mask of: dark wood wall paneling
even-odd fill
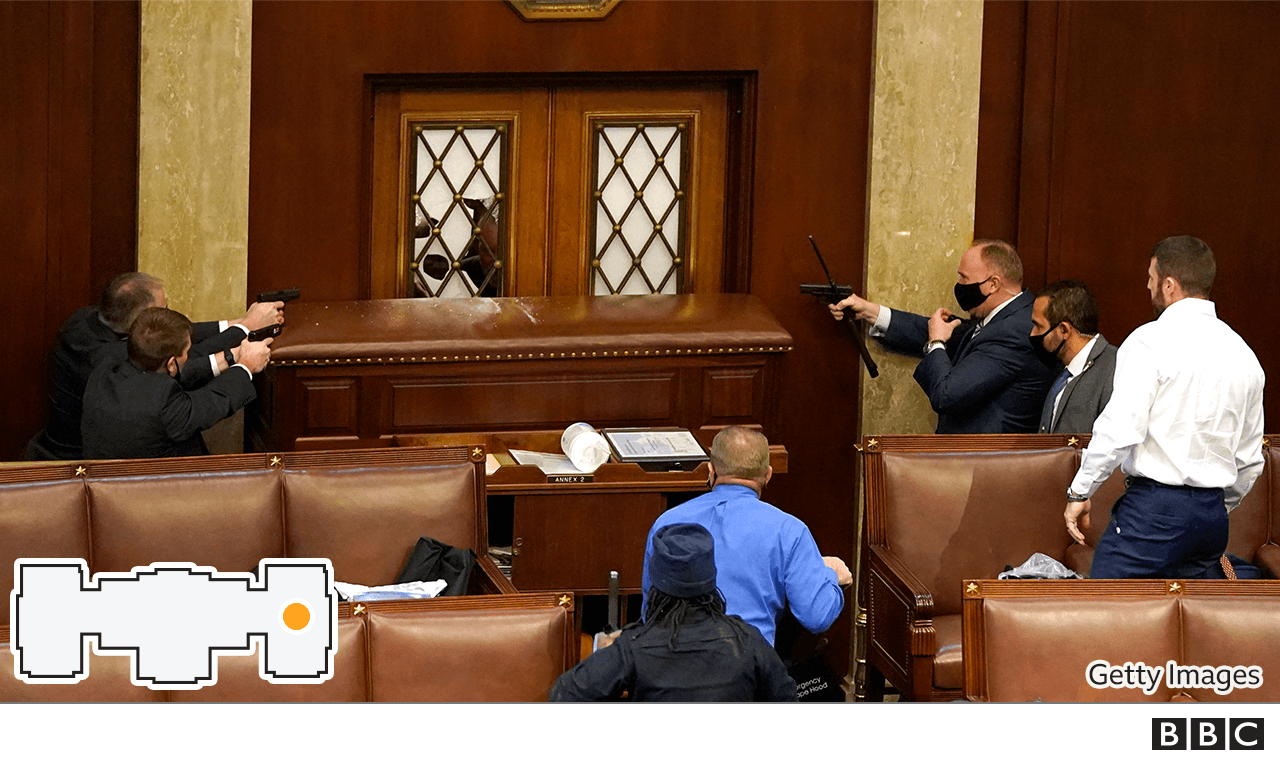
[[[1060,278],[1082,278],[1098,296],[1102,332],[1115,344],[1152,316],[1145,284],[1150,249],[1165,236],[1190,233],[1208,242],[1217,256],[1218,274],[1213,294],[1219,315],[1250,344],[1272,380],[1280,378],[1280,350],[1261,317],[1280,292],[1280,143],[1274,138],[1280,117],[1280,58],[1274,42],[1280,38],[1280,4],[1239,2],[1129,3],[988,2],[985,6],[982,99],[975,229],[978,236],[999,236],[1015,241],[1026,262],[1030,289]],[[1280,418],[1280,398],[1273,383],[1266,394],[1267,421]]]
[[[306,300],[361,299],[361,254],[366,234],[369,198],[365,142],[371,114],[369,78],[394,74],[680,72],[757,72],[755,97],[754,204],[744,224],[750,227],[750,291],[762,298],[795,339],[795,349],[784,362],[780,429],[771,436],[791,450],[790,474],[776,478],[766,497],[807,521],[824,552],[848,558],[853,546],[858,376],[855,351],[820,305],[797,293],[798,284],[822,276],[804,237],[815,233],[838,279],[861,285],[865,227],[868,123],[874,6],[870,3],[648,2],[626,0],[603,22],[527,23],[501,2],[378,3],[256,3],[254,9],[249,272],[249,291],[299,285]],[[835,648],[835,661],[842,661],[848,650]]]
[[[111,276],[136,267],[136,242],[139,6],[137,2],[0,2],[0,101],[7,109],[0,123],[0,231],[4,231],[4,278],[0,280],[0,325],[7,327],[9,371],[0,387],[0,460],[16,457],[27,440],[42,424],[47,413],[46,358],[59,326],[76,307],[92,302]]]

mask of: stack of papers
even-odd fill
[[[511,449],[509,452],[518,464],[538,466],[545,475],[563,475],[568,474],[579,475],[592,473],[577,468],[568,457],[562,454],[557,454]]]

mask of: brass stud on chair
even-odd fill
[[[1168,583],[1168,592],[1171,594],[1180,594],[1183,588],[1181,583],[1177,581],[1173,581]]]
[[[568,595],[561,595],[558,600],[558,604],[563,607],[568,607],[572,602],[572,598]]]
[[[361,604],[356,604],[352,611],[354,615],[358,615],[365,612],[365,606]]]
[[[270,460],[270,466],[278,466],[283,462],[279,456],[273,456]]]
[[[87,473],[87,469],[82,465],[76,467],[75,474],[77,476],[83,476]]]
[[[977,595],[980,589],[979,585],[975,582],[970,582],[966,585],[965,592],[968,595]]]
[[[1073,446],[1078,446],[1080,442],[1078,438],[1073,436],[1068,439],[1068,445]]]

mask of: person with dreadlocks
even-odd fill
[[[613,642],[558,678],[550,692],[551,702],[615,700],[692,702],[765,701],[797,701],[796,686],[776,652],[757,630],[737,616],[726,615],[724,598],[717,589],[713,537],[703,526],[688,523],[665,526],[654,535],[650,573],[652,581],[643,622],[626,626]]]

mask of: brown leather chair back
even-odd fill
[[[332,561],[336,580],[372,586],[394,583],[419,537],[426,535],[453,546],[483,551],[485,542],[478,524],[475,470],[471,463],[383,466],[375,470],[359,468],[285,470],[283,479],[285,502],[285,552],[288,557],[324,557]]]
[[[1161,666],[1180,657],[1177,601],[1173,598],[1154,599],[1124,598],[989,598],[984,601],[986,677],[986,699],[999,702],[1062,701],[1131,702],[1149,700],[1168,700],[1175,693],[1162,682],[1153,696],[1146,696],[1141,689],[1094,689],[1086,682],[1086,669],[1093,660],[1105,660],[1114,665],[1140,661],[1149,666]]]
[[[212,566],[221,571],[250,571],[264,558],[285,556],[281,518],[280,475],[274,469],[232,472],[155,474],[136,476],[129,475],[89,480],[87,484],[91,516],[92,572],[122,572],[159,562],[184,562]]]
[[[487,542],[483,448],[404,448],[150,459],[89,461],[82,464],[14,464],[0,467],[0,592],[12,590],[15,558],[50,557],[86,559],[92,572],[122,572],[159,562],[188,562],[228,571],[249,571],[266,557],[330,557],[339,580],[368,585],[392,584],[420,535],[483,553]],[[472,579],[476,591],[506,591],[511,586],[485,558],[480,560],[482,571]],[[9,597],[0,597],[0,623],[9,623]]]
[[[14,671],[14,655],[9,649],[6,626],[5,638],[0,641],[0,680],[0,703],[53,702],[163,702],[169,700],[169,692],[131,684],[130,657],[90,655],[88,676],[77,684],[29,684],[16,678]]]
[[[540,608],[427,610],[392,612],[370,610],[369,615],[372,700],[395,702],[522,702],[546,700],[552,684],[571,664],[568,659],[573,632],[572,611],[555,604]]]
[[[1266,676],[1272,668],[1280,665],[1280,597],[1223,596],[1186,596],[1181,598],[1182,612],[1182,637],[1185,648],[1184,664],[1215,667],[1256,666],[1261,667],[1264,681],[1259,688],[1234,688],[1229,695],[1218,695],[1214,689],[1189,688],[1181,691],[1202,702],[1280,702],[1280,686]]]
[[[0,626],[0,703],[20,701],[106,702],[129,701],[218,702],[342,702],[376,700],[390,701],[479,702],[545,701],[554,679],[577,663],[578,649],[572,597],[564,593],[493,595],[339,605],[338,645],[332,678],[320,684],[274,684],[259,678],[259,655],[218,657],[216,684],[193,690],[153,690],[132,685],[129,657],[90,655],[88,677],[74,685],[25,684],[14,676],[8,626]]]
[[[0,474],[0,594],[0,624],[9,625],[10,594],[14,585],[14,561],[19,558],[57,557],[87,559],[89,555],[88,508],[82,479],[54,479],[34,485],[26,482],[6,484]]]
[[[966,581],[964,598],[963,635],[966,697],[998,702],[1057,701],[1147,702],[1189,699],[1212,702],[1272,702],[1280,699],[1280,690],[1263,682],[1259,688],[1237,688],[1228,694],[1218,694],[1211,688],[1172,687],[1164,674],[1150,696],[1137,688],[1092,688],[1087,680],[1087,666],[1096,660],[1117,666],[1130,662],[1165,668],[1170,660],[1183,667],[1259,666],[1263,672],[1280,657],[1280,646],[1274,638],[1280,631],[1280,581],[1143,580],[1117,581]]]
[[[257,652],[248,656],[219,656],[217,664],[217,681],[214,685],[194,690],[171,690],[169,700],[179,702],[349,702],[367,701],[366,653],[367,626],[362,618],[347,617],[338,621],[338,649],[334,659],[334,669],[331,678],[321,684],[274,684],[262,679],[259,673],[260,658]]]
[[[885,544],[933,594],[936,614],[960,613],[960,583],[966,578],[994,578],[1007,565],[1020,565],[1037,551],[1059,560],[1070,541],[1062,519],[1065,489],[1076,469],[1076,449],[1062,448],[1016,452],[963,451],[931,453],[886,451],[883,455],[884,485],[883,527]]]

